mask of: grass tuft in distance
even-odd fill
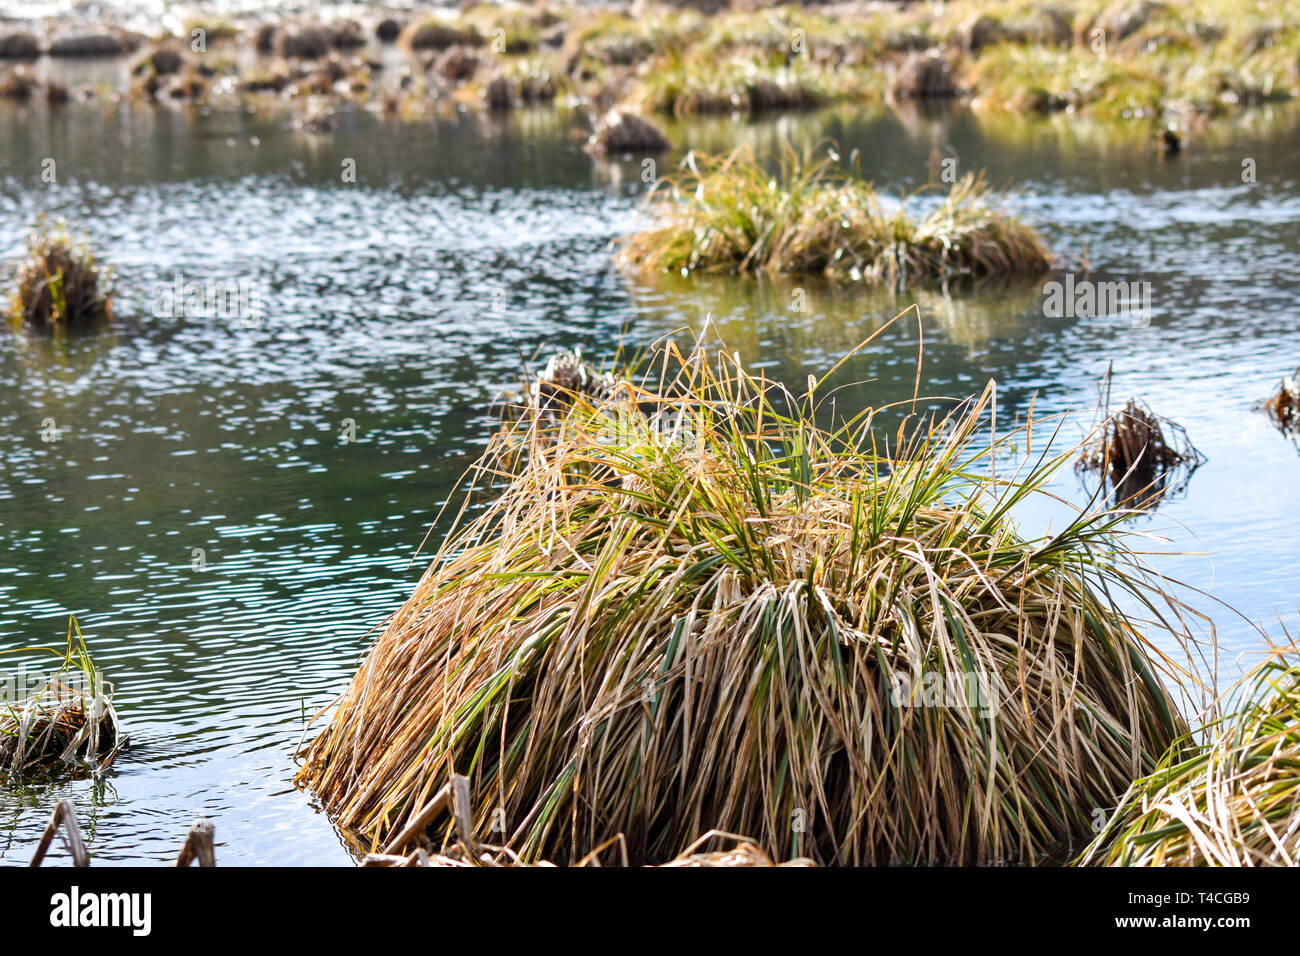
[[[1021,431],[986,442],[992,389],[943,420],[900,435],[895,455],[878,449],[869,412],[833,428],[814,425],[811,405],[825,378],[800,399],[747,371],[732,352],[699,346],[684,356],[669,343],[641,384],[571,398],[563,417],[539,408],[501,433],[471,476],[471,494],[410,600],[389,619],[321,734],[307,747],[300,776],[344,829],[390,854],[412,826],[435,847],[456,841],[457,824],[433,802],[455,773],[466,776],[473,798],[458,829],[507,848],[513,859],[571,864],[620,838],[631,863],[667,863],[714,829],[745,836],[776,861],[804,857],[823,864],[1035,862],[1087,841],[1094,807],[1108,807],[1187,730],[1165,684],[1187,673],[1153,646],[1143,626],[1183,639],[1180,608],[1115,534],[1123,514],[1080,514],[1049,535],[1025,536],[1010,518],[1075,452],[1041,453],[1012,475],[992,463],[1033,437]]]
[[[649,211],[658,224],[627,239],[619,259],[645,271],[666,272],[822,274],[833,280],[903,285],[919,280],[1046,271],[1052,257],[1035,230],[994,207],[990,190],[979,177],[969,175],[953,184],[947,197],[925,214],[913,215],[905,207],[886,212],[872,184],[838,168],[832,151],[818,160],[787,147],[775,174],[762,164],[747,145],[724,156],[687,155],[679,175],[665,178],[650,196]]]

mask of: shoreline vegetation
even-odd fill
[[[437,109],[473,107],[496,110],[556,101],[602,114],[615,107],[648,116],[791,111],[835,103],[869,103],[961,97],[977,109],[1034,114],[1063,113],[1186,124],[1242,106],[1288,99],[1300,94],[1300,9],[1279,0],[1199,0],[1176,4],[1137,0],[979,3],[961,1],[941,5],[861,3],[730,11],[719,3],[639,4],[629,10],[546,4],[512,6],[474,5],[447,13],[402,16],[379,10],[358,19],[195,19],[170,36],[145,36],[106,22],[77,30],[56,24],[0,24],[0,98],[61,100],[121,93],[38,80],[30,64],[37,58],[135,57],[128,97],[186,103],[231,97],[254,104],[268,99],[324,105],[346,102],[411,118]],[[403,54],[400,66],[377,54],[394,47]]]
[[[981,177],[967,175],[953,183],[947,197],[924,215],[912,215],[905,205],[888,212],[871,184],[838,166],[839,156],[831,147],[821,159],[786,146],[775,174],[746,145],[724,156],[687,154],[680,174],[659,180],[649,199],[649,211],[656,224],[626,240],[618,261],[645,271],[686,275],[693,273],[820,275],[832,281],[904,286],[915,281],[1047,272],[1052,266],[1052,255],[1035,230],[994,207],[992,193]]]
[[[504,428],[472,473],[473,492],[409,602],[389,620],[324,729],[306,748],[299,779],[361,846],[388,854],[456,842],[456,828],[505,847],[517,861],[572,864],[616,840],[633,865],[670,862],[715,828],[750,839],[777,861],[805,857],[822,864],[1062,862],[1092,838],[1093,808],[1109,808],[1190,732],[1175,701],[1192,693],[1191,671],[1158,651],[1147,635],[1157,628],[1190,649],[1180,603],[1122,542],[1123,511],[1084,513],[1046,539],[1023,538],[1008,514],[1078,452],[1038,448],[1023,469],[1007,475],[992,461],[1032,437],[1024,428],[985,444],[991,392],[893,437],[874,434],[871,409],[831,430],[813,424],[814,406],[826,376],[800,397],[748,372],[735,354],[699,344],[684,356],[669,344],[642,382],[566,373],[565,382],[605,382],[598,388],[537,387],[523,417]],[[443,790],[458,773],[475,798],[456,822]],[[1151,621],[1121,610],[1120,594]]]

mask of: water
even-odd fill
[[[1153,558],[1157,567],[1207,589],[1227,672],[1255,659],[1264,642],[1249,621],[1296,626],[1300,453],[1252,408],[1298,362],[1296,305],[1300,270],[1300,128],[1296,111],[1258,112],[1215,124],[1172,163],[1152,157],[1148,132],[1089,127],[1069,118],[1036,122],[846,110],[756,124],[717,120],[672,128],[675,142],[713,149],[745,138],[760,149],[833,137],[884,190],[907,193],[931,180],[934,150],[1020,194],[1013,201],[1062,254],[1089,259],[1096,277],[1151,281],[1153,312],[1148,328],[1129,317],[1043,318],[1039,283],[890,295],[801,283],[809,310],[791,312],[793,282],[631,280],[611,266],[611,243],[639,220],[640,164],[595,164],[576,144],[580,119],[558,110],[497,117],[458,115],[407,126],[368,114],[346,114],[327,138],[297,132],[283,115],[134,107],[100,102],[55,110],[0,104],[0,259],[10,264],[40,211],[79,222],[120,275],[119,318],[111,332],[57,343],[17,333],[0,336],[0,650],[59,643],[74,612],[109,680],[132,743],[102,788],[88,781],[0,790],[0,863],[25,862],[56,800],[74,797],[97,864],[170,861],[195,815],[214,821],[222,864],[349,864],[352,859],[328,822],[291,783],[305,716],[324,708],[350,677],[374,627],[409,594],[425,563],[413,553],[492,427],[491,400],[515,379],[521,359],[553,344],[579,345],[596,357],[702,323],[705,314],[747,362],[798,385],[918,299],[924,340],[924,394],[962,397],[998,380],[1001,416],[1074,411],[1064,435],[1081,437],[1109,362],[1117,398],[1133,394],[1183,425],[1209,462],[1141,528],[1169,536],[1164,550],[1206,553]],[[915,320],[893,326],[841,373],[845,409],[910,397],[919,339]],[[226,318],[153,318],[151,291],[181,272],[187,280],[255,279],[265,294],[266,314],[254,328]],[[1087,495],[1067,469],[1055,490],[1077,502]],[[41,159],[57,160],[58,184],[41,184]],[[1241,183],[1242,159],[1256,159],[1258,183]],[[357,183],[339,181],[346,159],[356,160]],[[41,439],[52,418],[58,439]]]

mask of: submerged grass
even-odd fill
[[[94,665],[75,617],[70,617],[67,642],[58,671],[30,693],[24,693],[21,699],[0,701],[0,770],[20,778],[37,772],[82,771],[103,772],[116,758],[119,741],[118,723],[109,688]]]
[[[1251,672],[1239,688],[1245,699],[1227,716],[1212,720],[1204,730],[1209,742],[1187,753],[1172,752],[1153,773],[1135,782],[1109,822],[1080,860],[1085,864],[1131,866],[1300,866],[1300,658],[1294,645]]]
[[[1045,537],[1024,536],[1009,515],[1072,456],[1044,450],[1015,474],[994,474],[994,460],[1033,438],[1022,431],[984,443],[991,391],[940,421],[900,435],[893,455],[877,447],[870,411],[831,430],[813,424],[812,405],[825,377],[799,399],[748,372],[731,352],[698,346],[686,356],[669,345],[645,380],[599,401],[574,394],[567,415],[529,414],[493,442],[470,482],[475,488],[410,600],[388,621],[322,733],[307,748],[300,776],[342,826],[391,854],[414,829],[439,846],[455,840],[458,827],[441,803],[453,774],[464,774],[474,796],[458,829],[483,839],[503,833],[513,859],[573,863],[620,838],[632,863],[670,862],[712,829],[747,835],[770,857],[842,864],[1036,861],[1090,835],[1091,807],[1109,806],[1187,730],[1163,681],[1186,673],[1151,644],[1134,609],[1154,628],[1183,638],[1180,608],[1115,535],[1121,515],[1083,513]]]
[[[659,224],[626,240],[620,260],[651,272],[823,274],[832,280],[903,284],[916,280],[1045,271],[1051,264],[1050,253],[1034,229],[993,207],[991,191],[981,178],[969,175],[953,184],[947,198],[923,216],[912,216],[905,207],[886,212],[872,184],[838,169],[833,150],[821,159],[786,148],[775,176],[746,145],[724,156],[687,155],[680,175],[662,180],[650,198],[650,211]]]

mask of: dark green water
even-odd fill
[[[557,111],[401,125],[366,114],[344,114],[334,135],[313,138],[276,116],[77,104],[55,111],[0,104],[0,256],[8,267],[39,212],[79,222],[120,275],[119,318],[109,333],[57,343],[16,333],[0,337],[0,650],[59,642],[75,612],[109,680],[133,743],[102,787],[85,782],[0,790],[0,863],[25,862],[56,800],[76,799],[97,863],[171,860],[194,816],[214,821],[221,863],[350,863],[329,822],[291,784],[303,721],[344,687],[374,626],[408,594],[424,565],[412,553],[492,426],[491,402],[530,354],[551,345],[580,345],[593,357],[703,323],[706,314],[748,364],[801,384],[914,300],[921,305],[925,395],[964,396],[998,380],[1002,416],[1079,411],[1063,430],[1069,441],[1083,436],[1106,364],[1114,362],[1116,397],[1134,394],[1183,425],[1208,460],[1184,492],[1139,526],[1170,539],[1153,549],[1206,553],[1152,558],[1156,567],[1206,589],[1227,673],[1254,659],[1264,642],[1248,621],[1296,624],[1300,455],[1252,406],[1300,361],[1300,179],[1297,113],[1252,113],[1193,137],[1178,160],[1157,161],[1146,131],[977,119],[966,111],[934,116],[846,111],[752,124],[721,120],[673,129],[677,143],[713,149],[744,139],[761,149],[831,137],[886,191],[909,192],[933,178],[932,155],[957,155],[961,170],[982,168],[1060,253],[1089,258],[1096,277],[1150,281],[1154,313],[1144,328],[1127,316],[1045,318],[1040,282],[893,296],[803,284],[808,310],[791,311],[792,284],[747,281],[634,282],[613,268],[610,243],[637,221],[641,165],[593,163],[568,133],[578,122]],[[910,397],[918,344],[916,321],[893,327],[842,371],[844,408]],[[266,294],[261,322],[151,315],[150,289],[180,273],[192,281],[253,279]],[[1055,490],[1073,501],[1088,497],[1068,469]],[[57,159],[58,183],[41,183],[41,159]],[[1241,183],[1242,158],[1256,160],[1258,182]],[[356,183],[339,181],[346,159],[356,160]],[[54,419],[58,440],[43,441],[46,419]],[[341,440],[346,419],[355,422],[356,441]]]

